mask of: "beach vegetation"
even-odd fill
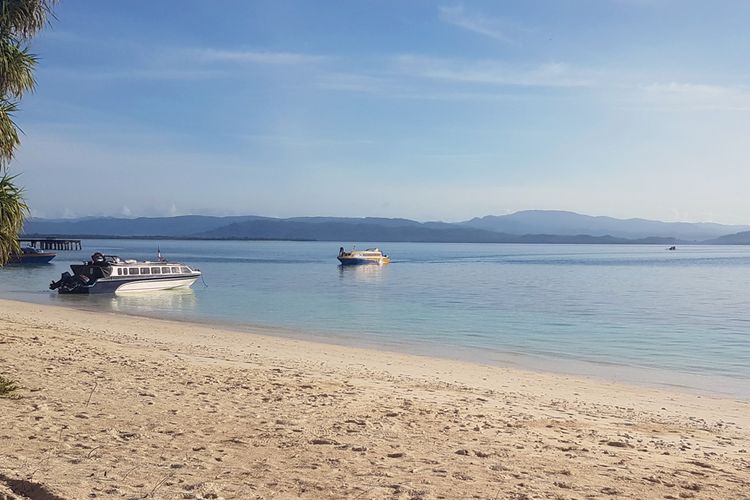
[[[0,374],[0,398],[5,397],[13,397],[15,392],[20,388],[15,381],[4,376]]]
[[[23,191],[16,183],[16,175],[10,175],[8,171],[9,165],[20,142],[20,131],[14,120],[20,99],[26,93],[34,90],[35,82],[33,71],[39,59],[29,51],[29,44],[34,35],[47,25],[48,21],[53,16],[52,9],[57,0],[0,0],[0,265],[6,264],[11,255],[19,250],[18,235],[22,229],[25,217],[29,211],[23,197]]]
[[[0,177],[0,263],[6,263],[10,258],[13,252],[17,250],[18,242],[17,236],[21,231],[23,226],[25,215],[29,210],[23,198],[21,189],[14,182],[14,177],[4,173]]]

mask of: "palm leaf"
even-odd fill
[[[19,252],[18,236],[22,229],[25,218],[29,211],[28,207],[23,199],[23,190],[17,186],[14,182],[16,176],[10,176],[6,174],[0,177],[0,265],[7,263],[12,254]]]
[[[12,159],[15,149],[20,142],[19,137],[18,130],[13,119],[13,113],[17,108],[15,103],[9,102],[0,98],[0,169]]]
[[[57,0],[0,0],[0,30],[3,34],[8,33],[19,39],[25,40],[30,38],[47,24],[49,18],[54,17],[52,11],[53,6],[57,3]]]
[[[37,60],[36,56],[29,53],[27,48],[23,48],[18,44],[8,38],[4,38],[0,37],[0,95],[19,97],[27,91],[33,90],[35,85],[35,80],[33,76],[33,70]]]
[[[28,52],[27,44],[31,37],[44,27],[53,15],[52,8],[58,0],[0,0],[0,266],[6,264],[12,254],[19,251],[18,235],[23,227],[25,217],[29,210],[23,198],[22,189],[15,184],[15,177],[7,174],[5,169],[19,143],[19,131],[13,119],[13,114],[17,109],[16,102],[24,93],[33,89],[35,85],[33,70],[37,61],[36,57]]]

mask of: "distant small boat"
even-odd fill
[[[671,251],[675,251],[676,250],[676,246],[672,246],[667,249],[667,250]]]
[[[48,264],[57,254],[50,252],[42,252],[31,247],[21,247],[21,253],[14,254],[10,257],[9,264],[32,265]]]
[[[382,265],[390,263],[390,259],[387,255],[383,254],[381,250],[377,248],[373,248],[364,250],[357,250],[353,249],[347,252],[341,247],[337,258],[343,266],[354,265]]]

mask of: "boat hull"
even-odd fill
[[[54,253],[37,253],[35,254],[29,254],[13,255],[10,259],[8,263],[10,264],[25,265],[38,265],[47,264],[57,255]]]
[[[371,259],[366,258],[348,257],[338,257],[338,259],[343,266],[370,265],[380,265],[389,263],[389,259],[384,257]]]
[[[180,288],[189,288],[198,279],[199,275],[191,275],[193,276],[152,278],[135,280],[112,279],[101,279],[88,286],[82,286],[76,287],[70,290],[60,289],[58,293],[65,294],[123,294],[152,291],[166,290]]]
[[[198,277],[190,277],[188,278],[176,278],[160,280],[152,280],[138,281],[124,284],[117,288],[115,292],[117,294],[123,294],[135,292],[166,290],[180,288],[187,288],[193,285],[197,278]]]

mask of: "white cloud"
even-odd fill
[[[278,134],[271,133],[267,134],[262,133],[260,134],[244,134],[240,135],[241,138],[261,144],[279,146],[287,148],[308,148],[321,147],[344,146],[353,146],[374,144],[374,141],[369,139],[352,139],[339,137],[337,138],[313,136],[298,136]]]
[[[739,85],[722,85],[676,82],[669,82],[665,83],[653,83],[639,86],[648,105],[652,107],[667,109],[700,110],[750,111],[750,87]]]
[[[719,96],[730,95],[736,93],[737,87],[722,86],[716,85],[699,84],[672,82],[667,83],[654,83],[646,85],[642,85],[641,88],[649,92],[653,92],[676,95],[687,95],[691,97],[702,96]]]
[[[439,7],[439,17],[443,21],[469,31],[475,33],[501,41],[514,44],[516,42],[508,37],[505,30],[501,28],[500,21],[478,13],[470,13],[466,11],[462,4],[455,6],[443,6]]]
[[[200,49],[193,49],[188,52],[195,56],[199,61],[211,63],[214,62],[231,62],[260,64],[283,65],[293,65],[318,63],[326,60],[327,56],[314,55],[292,52],[282,52],[258,50],[239,50],[202,48]]]
[[[575,70],[566,64],[558,62],[529,65],[513,65],[498,61],[491,60],[479,61],[466,61],[407,55],[395,57],[396,66],[405,74],[417,77],[456,82],[499,85],[545,87],[582,87],[591,86],[595,83],[591,76],[579,70]]]
[[[289,52],[203,48],[169,48],[153,51],[135,46],[130,48],[137,56],[131,62],[109,67],[85,67],[72,69],[67,67],[42,67],[40,71],[42,75],[67,79],[108,80],[197,81],[231,77],[237,74],[236,66],[244,64],[279,66],[292,66],[311,65],[328,60],[326,56]]]
[[[144,67],[131,67],[129,68],[90,68],[82,69],[54,68],[43,68],[39,73],[45,76],[78,80],[142,80],[165,81],[190,81],[220,78],[230,74],[225,71],[210,70],[195,68],[173,67],[150,68]]]
[[[346,91],[379,94],[396,90],[396,85],[391,81],[384,78],[368,75],[349,73],[326,73],[319,76],[316,81],[316,85],[321,89]]]

